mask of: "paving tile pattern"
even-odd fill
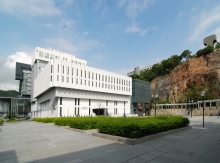
[[[92,133],[81,133],[57,127],[52,124],[45,124],[33,122],[29,122],[7,123],[0,127],[0,163],[13,163],[28,162],[39,163],[43,162],[62,163],[144,163],[146,162],[153,163],[220,163],[220,119],[216,119],[216,117],[205,117],[205,129],[202,128],[202,117],[194,117],[190,118],[191,124],[194,128],[183,131],[136,145],[131,145],[123,144],[113,141],[93,136]]]

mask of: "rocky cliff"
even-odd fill
[[[159,94],[159,101],[168,100],[173,103],[186,102],[189,97],[189,93],[187,90],[195,88],[205,89],[206,92],[216,97],[216,98],[220,98],[220,49],[218,49],[213,52],[209,54],[199,57],[194,57],[174,68],[170,74],[165,76],[154,79],[151,83],[151,94]]]

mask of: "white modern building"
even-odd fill
[[[31,111],[32,117],[49,117],[70,116],[107,115],[121,115],[130,113],[130,101],[132,93],[132,79],[129,77],[98,69],[87,66],[87,61],[75,57],[75,56],[57,51],[52,49],[44,49],[37,46],[32,57],[32,89],[31,102],[32,100]]]

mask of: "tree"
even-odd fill
[[[220,42],[217,42],[215,45],[215,49],[219,49],[220,47]]]
[[[138,74],[134,74],[129,76],[133,79],[139,79],[140,77],[140,75]]]
[[[149,70],[143,70],[145,71],[141,71],[140,74],[140,80],[142,80],[150,82],[156,77],[157,77],[155,73],[153,71]]]
[[[181,61],[183,59],[187,60],[191,58],[192,56],[191,55],[191,51],[189,50],[184,50],[180,56]]]

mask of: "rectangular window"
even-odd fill
[[[114,85],[115,83],[115,76],[114,78]]]
[[[104,81],[104,75],[102,75],[102,81]]]
[[[67,77],[67,83],[69,83],[69,77]]]
[[[82,78],[81,80],[81,86],[82,84]]]
[[[107,82],[107,76],[105,76],[105,82]]]
[[[100,80],[100,73],[99,75],[99,82]]]
[[[59,73],[59,63],[58,66],[57,72]]]
[[[73,82],[73,76],[72,78],[72,84]]]
[[[74,69],[72,67],[72,77],[74,73]]]
[[[91,99],[89,99],[89,106],[91,106]]]
[[[124,103],[124,108],[125,106],[125,101]]]
[[[92,82],[92,87],[93,85],[93,80]]]
[[[108,100],[106,100],[106,106],[108,106]]]
[[[51,83],[52,81],[52,74],[51,76]]]
[[[78,75],[78,70],[77,68],[76,75],[77,77]]]
[[[90,81],[88,81],[88,86],[90,86]]]
[[[80,99],[78,99],[78,107],[80,104]]]
[[[96,74],[96,81],[97,79],[97,72]]]
[[[86,84],[86,79],[85,81],[85,86]]]
[[[68,66],[68,70],[67,74],[69,75],[69,68]]]
[[[75,109],[75,115],[77,115],[76,112],[76,106]]]
[[[77,98],[75,98],[75,105],[77,105]]]
[[[97,81],[96,83],[96,88],[97,86]]]
[[[94,73],[92,71],[92,79],[94,79]]]
[[[76,84],[78,84],[78,78],[76,78]]]
[[[64,73],[64,65],[63,67],[63,75]]]
[[[129,82],[129,87],[130,85],[130,80]]]
[[[85,72],[85,79],[86,77],[86,70]]]
[[[112,76],[111,78],[111,84],[112,82]]]
[[[51,74],[53,72],[52,69],[53,69],[53,65],[51,65]]]
[[[82,76],[82,69],[81,71],[81,78]]]
[[[54,58],[53,54],[50,54],[50,59],[53,59]]]
[[[60,107],[60,117],[62,117],[62,107]]]
[[[90,78],[90,71],[89,73],[89,80]]]
[[[62,97],[60,97],[60,105],[62,105]]]
[[[64,76],[62,76],[62,82],[64,82]]]
[[[117,79],[117,85],[118,83],[118,77]]]
[[[57,75],[57,81],[59,81],[59,75]]]

